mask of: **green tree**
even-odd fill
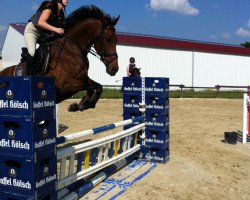
[[[246,43],[241,43],[240,45],[246,48],[250,48],[250,42],[244,42]]]

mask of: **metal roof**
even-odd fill
[[[143,35],[126,33],[119,33],[118,31],[117,36],[118,44],[123,45],[139,46],[143,46],[151,48],[175,49],[181,50],[194,51],[195,51],[215,53],[221,53],[226,54],[239,55],[250,56],[250,48],[246,48],[241,46],[236,46],[228,45],[220,43],[212,43],[197,41],[186,40],[180,39],[160,37],[147,35]],[[10,24],[11,28],[12,27],[19,32],[19,33],[24,34],[25,25],[27,25],[25,23],[21,23],[17,24]]]
[[[26,23],[16,23],[15,24],[11,24],[9,25],[21,34],[24,35],[24,31],[25,29]]]
[[[135,35],[123,33],[118,33],[118,42],[119,44],[130,45],[138,46],[153,47],[158,48],[175,49],[191,51],[209,52],[212,53],[221,53],[230,54],[243,55],[250,56],[250,48],[246,48],[241,46],[235,46],[227,45],[219,43],[211,43],[196,41],[187,40],[170,38],[159,37],[143,35]]]

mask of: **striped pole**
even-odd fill
[[[57,144],[62,144],[68,142],[68,141],[76,139],[82,137],[90,135],[98,134],[102,132],[114,129],[118,127],[128,125],[133,123],[138,122],[145,120],[145,116],[140,116],[138,117],[137,117],[130,119],[114,123],[106,125],[100,127],[87,130],[78,132],[71,134],[63,136],[57,138]]]
[[[108,177],[118,171],[132,160],[132,157],[130,157],[119,161],[116,163],[105,169],[101,172],[99,173],[83,185],[78,188],[74,191],[69,194],[60,200],[76,200],[82,197],[83,196]]]

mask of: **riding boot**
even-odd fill
[[[34,72],[34,66],[35,68],[34,63],[34,57],[32,57],[28,52],[27,56],[26,65],[26,75],[28,76],[32,76]]]

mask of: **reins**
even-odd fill
[[[90,47],[82,46],[76,41],[66,34],[66,35],[62,37],[65,37],[63,44],[56,44],[62,46],[62,49],[65,49],[70,52],[76,55],[77,56],[82,57],[86,52],[86,54],[90,53],[94,56],[101,60],[106,66],[107,68],[116,58],[117,60],[118,56],[116,52],[114,53],[106,52],[104,41],[103,36],[104,38],[104,30],[109,29],[114,31],[116,30],[112,27],[105,27],[101,32],[95,39],[95,42],[94,40],[93,44],[98,40],[100,39],[101,41],[101,50],[99,54],[98,54],[96,50],[92,49],[92,44]],[[71,41],[77,46],[81,53],[82,54],[79,54],[65,47],[65,44],[67,39]],[[109,61],[109,62],[105,59],[108,57],[115,57]]]

